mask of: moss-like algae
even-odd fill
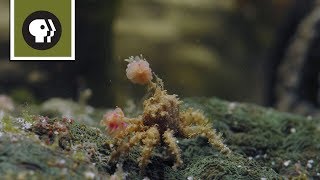
[[[316,119],[278,112],[270,109],[248,104],[232,103],[213,98],[192,98],[184,100],[184,108],[192,107],[203,111],[212,123],[214,127],[224,134],[225,143],[234,151],[228,156],[222,155],[208,144],[206,138],[186,139],[178,139],[178,144],[181,149],[183,166],[174,171],[171,167],[175,161],[164,153],[165,147],[158,147],[151,156],[151,163],[141,173],[137,161],[140,153],[140,148],[136,148],[127,156],[121,158],[119,162],[123,164],[123,169],[129,179],[141,179],[146,176],[152,179],[185,179],[189,177],[196,179],[279,179],[284,177],[293,178],[319,178],[320,166],[320,133],[319,128],[320,120]],[[51,132],[40,131],[35,129],[4,132],[0,139],[0,174],[10,179],[22,176],[26,179],[40,179],[46,177],[53,179],[86,179],[85,172],[93,172],[95,178],[107,177],[108,174],[113,174],[116,170],[116,164],[107,164],[108,158],[112,149],[112,139],[96,128],[76,121],[65,124],[68,130],[64,134],[51,135],[57,147],[53,148],[51,143],[47,144],[41,136],[46,136]],[[47,122],[53,125],[58,122],[64,122],[64,118],[54,118]],[[10,127],[15,129],[21,127],[9,123]],[[8,119],[3,118],[1,122],[6,124]],[[42,140],[35,138],[36,132]],[[101,120],[92,116],[97,122]],[[24,113],[23,117],[30,116]],[[25,134],[20,135],[21,131]]]
[[[264,178],[271,179],[275,179],[280,176],[271,169],[272,168],[263,167],[254,161],[249,161],[243,157],[238,155],[231,155],[226,158],[221,156],[221,155],[217,153],[209,156],[201,156],[194,158],[188,160],[188,164],[186,168],[177,172],[167,169],[168,172],[164,175],[166,179],[186,179],[189,177],[193,177],[193,179],[231,179],[229,180],[238,179],[259,179]]]
[[[19,130],[10,116],[6,115],[2,118],[2,127],[4,132],[11,133],[18,133],[19,131]]]
[[[23,179],[40,179],[44,178],[55,179],[62,178],[64,179],[79,178],[83,177],[83,172],[86,170],[90,170],[90,166],[87,164],[80,164],[76,162],[67,156],[63,153],[57,151],[55,152],[48,148],[43,146],[36,141],[23,137],[15,136],[17,137],[3,136],[0,141],[0,173],[2,178],[12,179],[16,179],[20,176],[23,176]]]
[[[287,177],[299,176],[304,172],[310,177],[319,178],[320,146],[320,133],[319,129],[320,123],[320,119],[316,119],[309,117],[305,117],[284,113],[278,112],[272,109],[264,108],[250,104],[246,104],[232,103],[213,98],[211,99],[199,98],[185,99],[187,106],[195,107],[203,110],[215,123],[216,128],[223,132],[225,136],[226,142],[230,146],[233,151],[243,155],[243,156],[254,160],[266,167],[271,167],[280,175]]]
[[[91,127],[84,124],[76,123],[74,123],[69,126],[70,133],[70,136],[73,142],[77,144],[86,142],[91,143],[95,143],[99,148],[107,145],[112,143],[112,142],[111,138],[104,135],[100,130],[101,129]]]

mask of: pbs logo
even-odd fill
[[[35,49],[40,50],[44,50],[49,49],[53,47],[57,44],[60,39],[62,31],[62,28],[59,19],[53,14],[47,11],[36,11],[29,15],[25,20],[23,24],[22,31],[22,32],[24,39],[29,46]]]

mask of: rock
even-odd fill
[[[112,139],[96,127],[92,127],[85,122],[69,121],[65,118],[59,118],[48,119],[39,126],[35,126],[31,129],[7,132],[5,130],[0,138],[0,163],[0,172],[4,177],[15,178],[19,176],[38,178],[45,177],[60,178],[58,177],[84,179],[89,176],[95,178],[105,178],[117,173],[117,167],[122,166],[121,174],[130,179],[216,179],[273,179],[298,177],[303,178],[319,178],[320,156],[320,119],[295,115],[281,112],[251,104],[229,102],[213,98],[186,98],[183,108],[191,107],[203,111],[218,131],[223,133],[226,143],[233,152],[227,156],[221,154],[209,145],[206,139],[201,137],[194,139],[178,139],[178,144],[182,151],[183,165],[175,171],[171,167],[175,161],[161,153],[164,147],[158,147],[152,155],[151,162],[144,171],[140,170],[137,162],[140,152],[139,146],[115,163],[108,163],[108,158],[114,147]],[[61,124],[68,129],[62,134],[52,134],[49,130],[59,128]],[[95,116],[88,114],[92,119],[101,120]],[[40,120],[44,118],[34,118]],[[39,131],[39,127],[44,128]],[[18,170],[18,175],[14,174]],[[49,137],[50,141],[46,141]]]

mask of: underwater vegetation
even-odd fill
[[[118,107],[112,110],[100,109],[88,106],[85,100],[74,101],[54,98],[39,106],[33,105],[27,108],[16,105],[7,96],[3,96],[0,106],[0,175],[5,179],[149,179],[292,179],[320,179],[320,118],[306,117],[281,112],[251,104],[229,102],[214,98],[204,98],[197,97],[180,99],[175,95],[171,95],[164,90],[162,80],[153,74],[148,63],[141,57],[129,59],[129,64],[134,63],[126,72],[129,79],[134,83],[147,85],[147,96],[143,104],[143,110],[138,110],[140,115],[133,115]],[[221,134],[216,132],[223,132],[224,142],[222,141]]]

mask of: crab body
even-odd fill
[[[166,130],[170,129],[177,133],[180,131],[180,125],[179,120],[180,122],[179,113],[179,106],[180,102],[176,96],[174,95],[167,95],[165,91],[163,92],[156,92],[154,96],[152,98],[148,99],[144,102],[144,111],[142,119],[143,121],[143,125],[149,127],[156,126],[160,134],[163,134]],[[160,90],[155,90],[158,91]]]

